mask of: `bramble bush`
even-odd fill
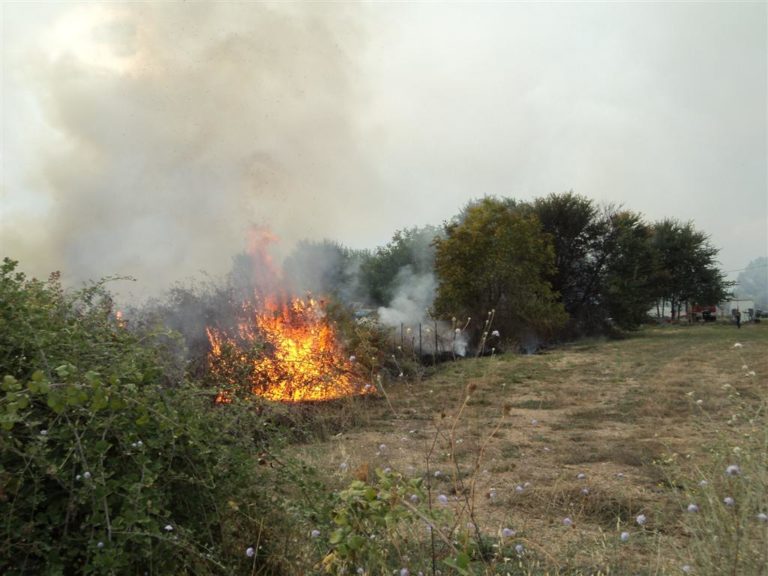
[[[333,528],[327,541],[331,550],[322,560],[322,566],[327,573],[363,572],[368,574],[385,573],[391,565],[406,566],[409,556],[416,555],[425,530],[436,523],[435,516],[423,503],[426,499],[422,486],[421,478],[407,479],[396,472],[376,470],[376,482],[353,481],[338,495],[332,518]]]
[[[46,282],[30,279],[16,270],[17,263],[6,258],[0,268],[0,493],[0,574],[192,574],[279,573],[285,551],[273,552],[278,542],[289,537],[285,514],[312,514],[311,507],[284,505],[302,485],[286,481],[297,471],[274,455],[281,434],[250,406],[235,402],[224,407],[213,405],[213,392],[186,381],[176,362],[162,356],[169,333],[135,333],[113,314],[111,299],[102,281],[72,293],[65,292],[55,274]]]

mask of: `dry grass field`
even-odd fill
[[[442,528],[454,536],[467,526],[472,534],[481,534],[497,552],[474,566],[475,573],[502,574],[768,574],[768,525],[756,515],[768,512],[765,403],[768,399],[768,322],[741,327],[723,324],[651,327],[623,340],[587,340],[528,356],[510,354],[451,362],[412,380],[383,383],[387,395],[354,403],[357,423],[323,440],[293,446],[293,453],[323,472],[332,486],[340,490],[357,477],[375,481],[374,470],[387,468],[408,478],[423,477],[433,507],[452,510],[452,525]],[[423,546],[423,558],[403,557],[414,566],[409,573],[431,573],[428,546]],[[739,465],[739,476],[727,476],[726,466]],[[735,497],[734,507],[722,502],[725,497]],[[686,511],[693,502],[700,512]]]

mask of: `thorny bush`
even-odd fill
[[[296,471],[274,455],[274,442],[281,437],[253,409],[234,403],[225,407],[213,407],[211,393],[186,382],[180,372],[162,357],[167,333],[134,334],[112,311],[112,301],[102,282],[72,293],[63,290],[56,274],[46,282],[28,279],[15,269],[17,263],[6,258],[0,268],[0,513],[0,573],[7,574],[218,574],[279,572],[285,554],[272,552],[283,532],[285,510],[303,510],[281,504],[293,496],[283,486],[297,486],[284,480]]]

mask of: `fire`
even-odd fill
[[[362,385],[361,378],[356,377],[354,362],[345,355],[334,329],[326,317],[322,305],[313,299],[291,298],[281,302],[276,297],[265,298],[260,307],[248,306],[244,309],[244,319],[233,336],[216,329],[208,328],[208,335],[211,348],[209,359],[212,373],[223,382],[223,389],[216,401],[225,402],[230,400],[229,390],[247,387],[255,394],[274,401],[299,402],[328,400],[371,392],[371,387]]]

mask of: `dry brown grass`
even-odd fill
[[[768,398],[768,323],[736,328],[725,324],[653,328],[625,340],[577,343],[534,356],[509,355],[460,361],[443,366],[417,384],[394,382],[386,386],[392,409],[382,400],[358,404],[367,414],[351,420],[358,423],[329,438],[293,447],[297,455],[325,472],[333,485],[344,486],[361,467],[390,467],[408,476],[424,476],[433,485],[432,493],[461,494],[473,486],[472,516],[485,534],[498,534],[502,527],[513,527],[533,548],[546,550],[549,569],[590,573],[608,564],[643,573],[665,573],[678,571],[676,554],[687,545],[663,462],[706,463],[710,443],[736,441],[751,425],[731,416],[747,412]],[[633,532],[632,542],[617,548],[616,542],[621,529]],[[642,512],[650,519],[644,530],[635,525],[634,518]],[[562,526],[566,515],[575,521],[572,528]],[[437,441],[429,462],[426,457],[436,436]],[[474,390],[462,408],[469,384]],[[454,498],[456,509],[461,510],[462,498]],[[504,404],[510,411],[502,416]]]

